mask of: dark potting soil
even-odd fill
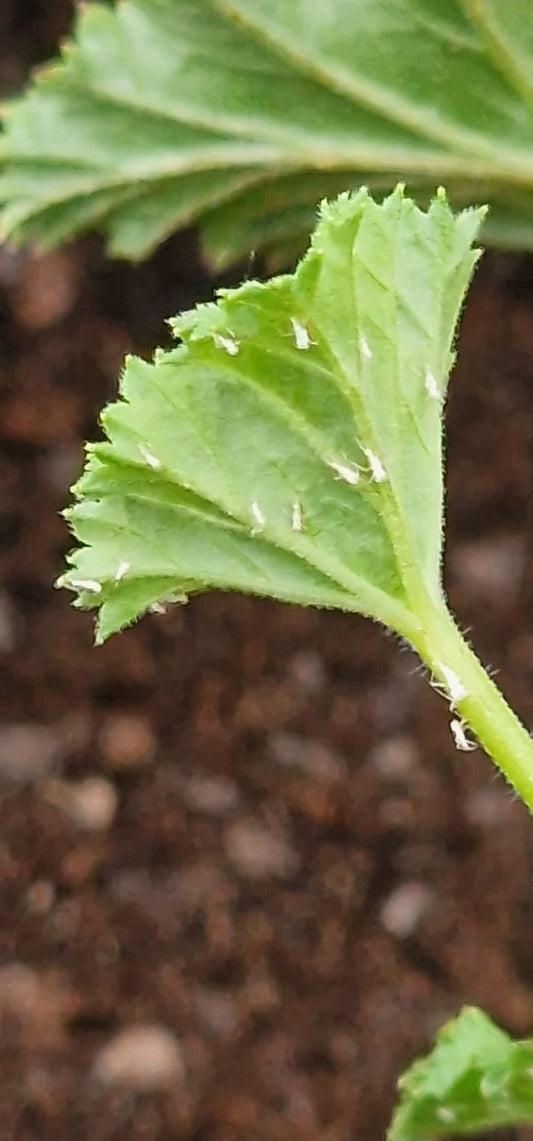
[[[533,824],[482,755],[454,751],[445,703],[426,686],[413,657],[367,621],[233,596],[205,595],[160,617],[153,616],[100,649],[92,647],[92,621],[52,587],[70,541],[58,513],[82,461],[82,440],[95,436],[98,409],[114,394],[122,357],[131,348],[146,354],[165,337],[163,318],[212,294],[193,235],[174,238],[145,266],[110,264],[94,237],[48,256],[0,252],[0,884],[0,1138],[7,1141],[377,1141],[383,1136],[399,1073],[464,1003],[478,1003],[511,1032],[526,1036],[533,1027]],[[533,262],[526,258],[487,254],[467,305],[448,409],[448,539],[446,575],[452,605],[484,661],[491,663],[506,694],[529,725],[533,720]],[[48,54],[69,25],[69,3],[4,1],[0,15],[0,89],[20,87],[29,66]],[[533,1129],[505,1133],[526,1141]]]

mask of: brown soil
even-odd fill
[[[69,541],[59,514],[101,404],[114,393],[121,357],[130,347],[147,353],[162,336],[163,317],[210,294],[192,236],[185,234],[140,269],[109,264],[94,238],[42,259],[1,252],[0,583],[0,955],[0,1116],[2,1141],[379,1141],[390,1113],[396,1077],[463,1003],[480,1003],[508,1030],[526,1035],[533,1026],[533,825],[481,755],[454,752],[445,705],[420,676],[413,657],[367,621],[235,597],[206,595],[163,617],[152,617],[98,650],[92,647],[92,621],[51,588]],[[498,669],[501,686],[528,724],[533,724],[533,265],[529,259],[487,254],[469,301],[449,406],[449,531],[447,577],[452,604],[484,660]],[[67,27],[69,3],[3,3],[0,87],[11,90]],[[149,1026],[159,1028],[160,1065],[149,1089],[141,1089],[135,1058],[151,1048]],[[117,1079],[116,1035],[135,1026],[144,1031],[135,1044]],[[532,1139],[533,1129],[504,1135]]]

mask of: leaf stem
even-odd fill
[[[533,813],[533,739],[517,717],[485,670],[459,630],[444,601],[437,605],[428,598],[427,605],[417,612],[424,620],[410,636],[416,649],[450,698],[450,707],[473,732],[513,788]]]

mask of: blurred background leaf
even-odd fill
[[[273,269],[288,262],[305,247],[318,199],[364,183],[378,196],[403,178],[421,203],[444,181],[454,206],[488,201],[491,208],[485,239],[516,246],[533,248],[533,36],[529,0],[515,0],[511,20],[502,0],[296,0],[288,6],[284,0],[125,0],[119,5],[88,4],[80,8],[73,38],[62,47],[61,58],[42,69],[27,92],[7,105],[1,152],[5,168],[0,185],[3,234],[49,247],[88,228],[97,226],[107,234],[111,253],[135,260],[144,257],[179,226],[200,220],[208,259],[219,268],[260,246],[268,253]]]

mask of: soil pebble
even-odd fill
[[[386,931],[398,938],[404,939],[413,935],[420,921],[432,908],[434,904],[434,894],[422,883],[413,881],[404,883],[397,887],[388,897],[381,908],[380,917],[381,924]]]
[[[112,1038],[96,1056],[93,1068],[93,1076],[105,1085],[125,1087],[135,1092],[142,1093],[169,1088],[184,1081],[185,1067],[181,1046],[175,1036],[163,1026],[147,1024],[125,1028]]]
[[[35,723],[13,723],[0,726],[0,780],[21,784],[29,783],[39,779],[51,772],[63,753],[64,745],[61,733],[48,725]]]
[[[12,301],[17,320],[22,327],[30,332],[41,330],[56,324],[68,313],[74,302],[78,287],[78,268],[75,260],[62,250],[31,257],[24,261],[13,295]]]
[[[13,961],[0,968],[0,1018],[2,1022],[2,1039],[6,1039],[9,1032],[22,1039],[29,1048],[42,1048],[61,1045],[63,1041],[65,1024],[75,1007],[76,1000],[66,981],[58,971],[38,971],[21,961]]]
[[[287,668],[288,677],[297,684],[304,693],[310,696],[316,696],[323,691],[327,683],[327,675],[323,659],[320,654],[312,650],[301,650],[290,658]]]
[[[116,770],[136,769],[148,765],[153,761],[156,749],[156,739],[148,718],[131,714],[115,714],[108,717],[101,730],[99,739],[104,763],[110,768]]]
[[[310,775],[332,781],[338,781],[345,777],[347,767],[343,758],[331,748],[316,740],[306,738],[290,732],[280,732],[270,735],[268,742],[268,749],[269,757],[277,763],[285,767],[299,769]]]
[[[79,828],[88,832],[98,832],[105,831],[111,826],[118,807],[118,795],[113,785],[107,779],[96,776],[90,776],[79,782],[66,782],[55,780],[49,780],[43,783],[41,794],[46,801],[64,811]]]
[[[195,997],[195,1006],[200,1019],[216,1037],[223,1040],[231,1038],[237,1026],[237,1019],[235,1003],[233,997],[229,991],[224,991],[218,988],[198,987]]]
[[[518,535],[497,536],[462,544],[455,549],[451,558],[451,570],[462,585],[486,598],[508,598],[516,593],[520,585],[526,565],[526,547],[523,537]]]
[[[296,853],[282,834],[275,833],[258,821],[243,818],[227,828],[224,837],[224,843],[227,856],[234,868],[247,879],[262,880],[273,878],[285,879],[291,876],[298,868],[298,859]]]
[[[417,765],[419,760],[419,750],[416,742],[412,737],[405,735],[397,735],[382,741],[373,749],[370,755],[370,760],[380,776],[388,780],[404,780],[410,776]]]
[[[513,808],[512,794],[506,788],[482,788],[477,790],[468,797],[465,804],[465,815],[470,823],[480,828],[490,830],[496,827],[500,823],[507,820]]]
[[[183,778],[180,787],[182,798],[187,807],[194,811],[210,816],[226,816],[236,811],[240,803],[239,791],[235,783],[228,778],[198,773]]]
[[[28,912],[35,915],[43,916],[49,913],[55,901],[56,895],[56,889],[54,884],[48,880],[37,880],[28,887],[25,899]]]

